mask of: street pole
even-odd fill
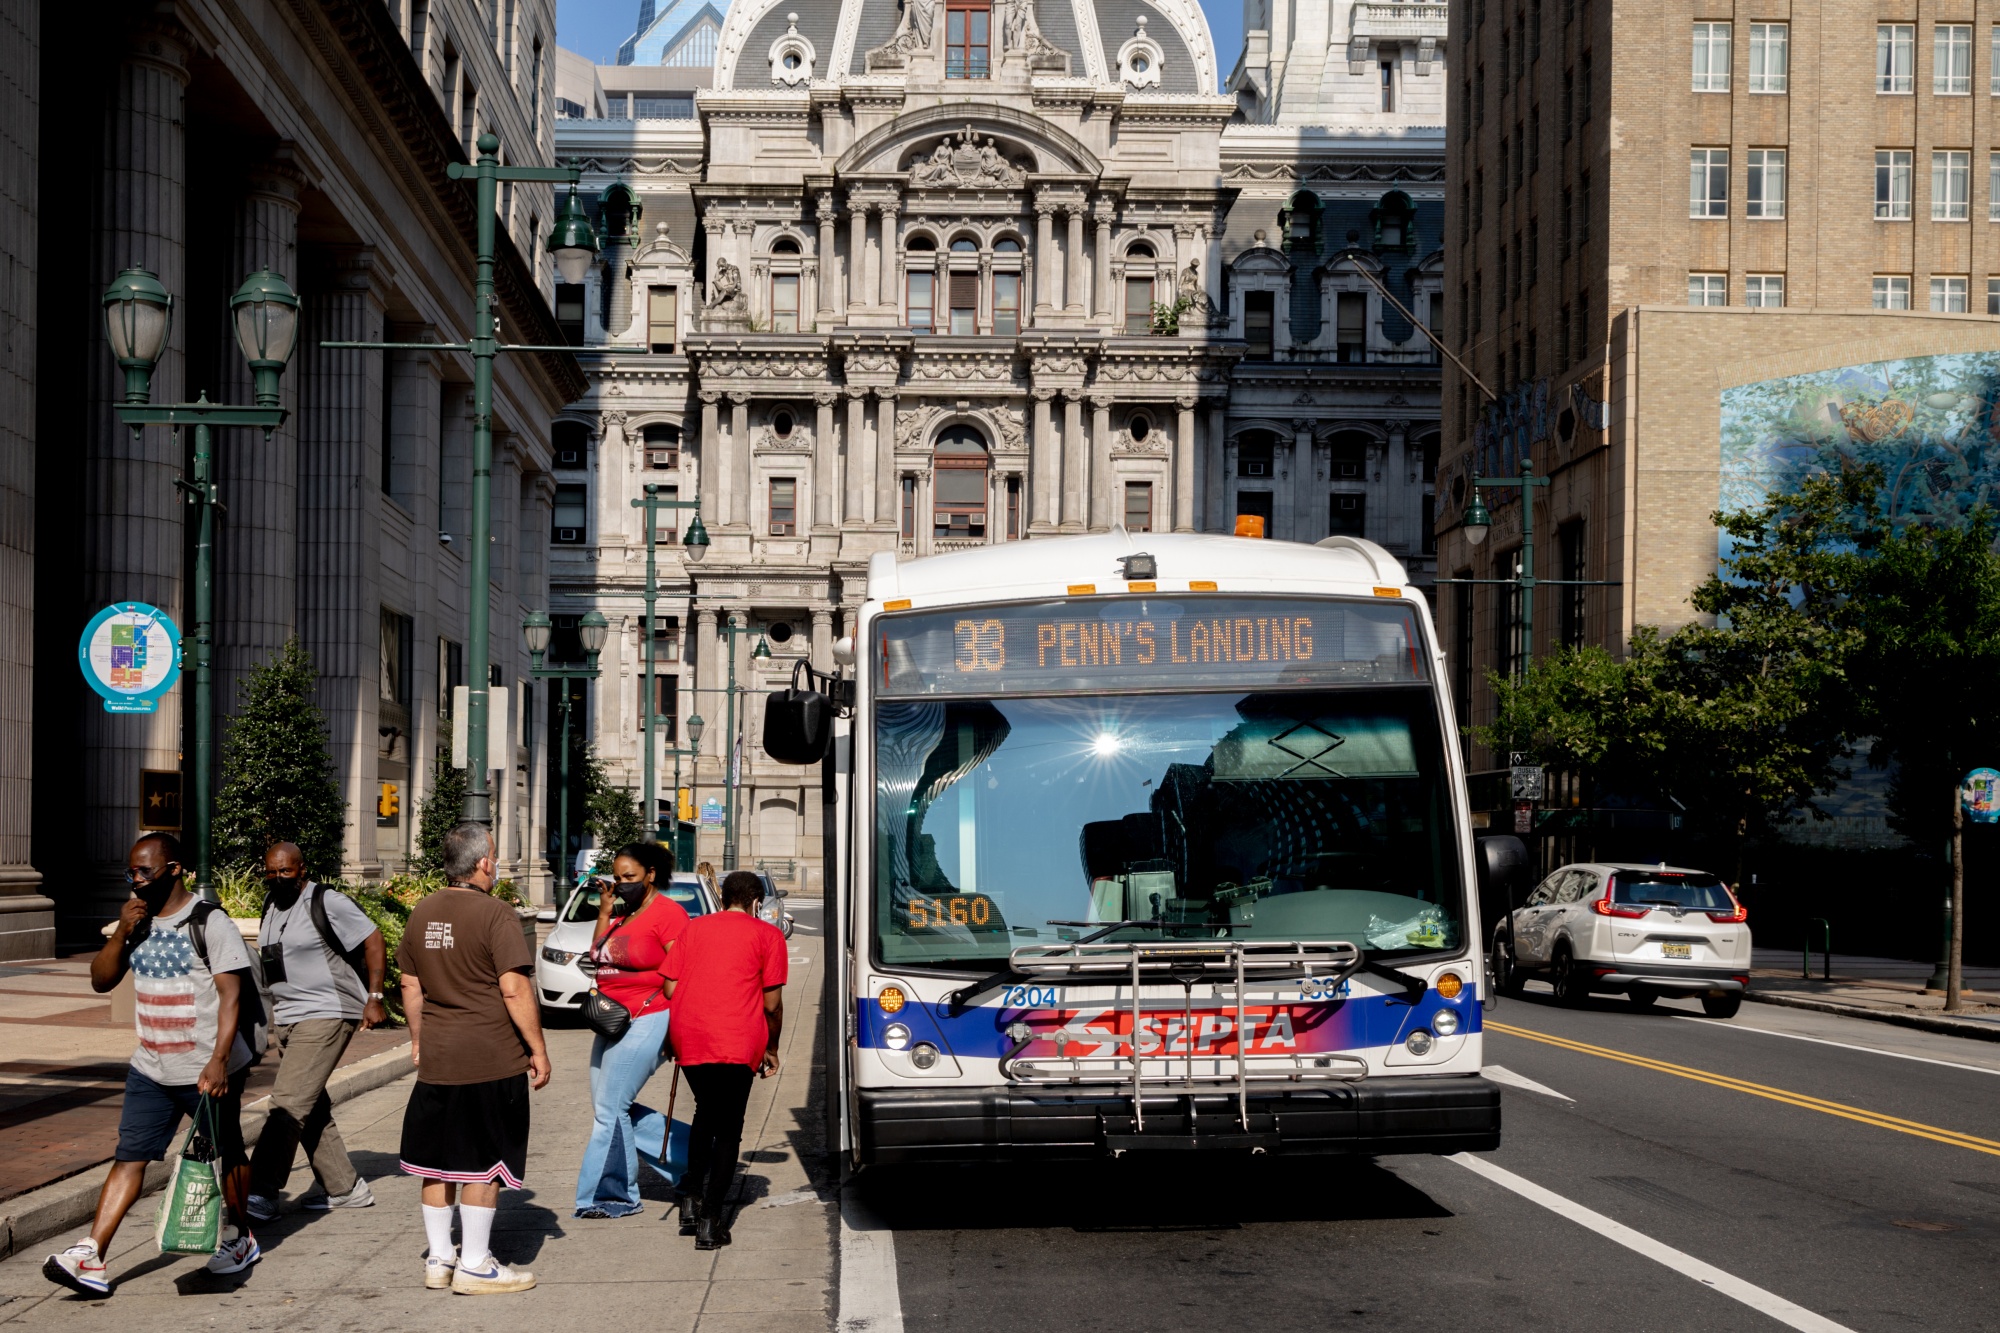
[[[657,812],[655,737],[657,714],[654,645],[655,608],[658,597],[656,554],[659,510],[697,510],[683,546],[686,558],[698,562],[706,552],[708,540],[699,520],[699,501],[684,501],[659,498],[660,485],[649,483],[643,486],[643,497],[631,500],[632,507],[644,510],[646,533],[646,575],[642,632],[643,696],[641,711],[643,742],[643,794],[646,821],[654,827],[656,841],[666,834]],[[677,758],[676,801],[678,793],[678,762]],[[673,817],[678,824],[677,805]]]
[[[726,613],[718,627],[718,633],[723,636],[727,647],[728,667],[726,693],[727,698],[723,759],[725,766],[725,810],[724,814],[725,870],[737,869],[736,811],[738,776],[736,767],[740,748],[737,733],[737,686],[734,647],[737,636],[751,633],[748,625],[737,625],[735,613]],[[761,637],[752,654],[753,660],[764,661],[772,657],[767,640]]]
[[[197,509],[194,584],[194,803],[196,895],[212,899],[214,715],[212,668],[214,637],[213,575],[214,513],[218,503],[213,478],[213,438],[211,428],[204,422],[196,424],[192,482],[186,494]]]
[[[1961,1009],[1964,888],[1963,850],[1964,805],[1961,791],[1954,790],[1953,813],[1951,901],[1947,984],[1944,1008],[1949,1012]]]
[[[562,898],[566,897],[568,890],[574,886],[573,871],[574,860],[568,846],[570,781],[571,714],[571,684],[566,678],[558,682],[562,693],[562,728],[561,755],[559,768],[561,788],[559,795],[558,881]]]
[[[591,610],[580,617],[577,628],[579,641],[587,657],[584,667],[549,667],[543,662],[552,637],[552,622],[546,613],[532,613],[523,621],[523,634],[531,656],[530,676],[557,683],[561,691],[562,738],[558,772],[560,781],[556,881],[559,889],[554,896],[558,907],[575,883],[574,861],[567,843],[569,832],[572,682],[600,677],[599,657],[609,626],[603,614]]]

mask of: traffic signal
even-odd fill
[[[378,804],[377,808],[378,818],[384,821],[393,821],[398,817],[400,809],[400,797],[399,784],[391,782],[379,783]]]
[[[692,797],[691,788],[683,787],[678,789],[678,819],[682,822],[690,822],[696,817]]]

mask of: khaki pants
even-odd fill
[[[325,1086],[359,1025],[356,1020],[318,1019],[270,1028],[270,1051],[282,1054],[270,1100],[270,1114],[252,1158],[251,1193],[275,1200],[282,1192],[299,1146],[304,1146],[316,1178],[330,1197],[346,1194],[354,1188],[357,1175],[333,1118]]]

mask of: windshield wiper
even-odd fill
[[[1404,1001],[1412,1005],[1418,1003],[1429,988],[1429,983],[1425,979],[1368,958],[1364,952],[1362,960],[1356,970],[1376,976],[1402,988]]]

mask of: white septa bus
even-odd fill
[[[829,1137],[856,1164],[1092,1155],[1158,1147],[1276,1152],[1445,1153],[1498,1146],[1499,1090],[1481,1077],[1483,967],[1472,836],[1453,716],[1428,607],[1395,559],[1371,542],[1333,537],[1317,546],[1200,535],[1130,534],[1036,540],[902,563],[877,554],[852,640],[839,646],[854,675],[852,711],[826,761]]]

